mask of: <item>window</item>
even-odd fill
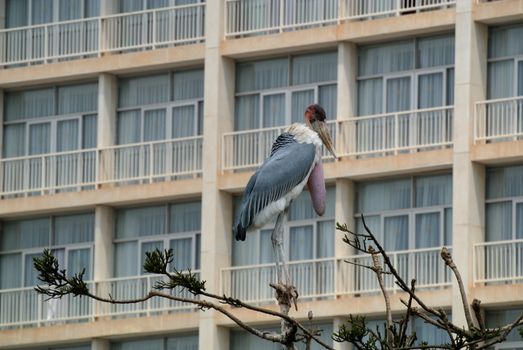
[[[88,84],[50,87],[41,89],[10,92],[5,93],[4,148],[3,154],[5,158],[87,149],[96,147],[96,124],[98,103],[97,98],[98,91],[96,83]]]
[[[489,99],[504,98],[523,95],[523,45],[520,39],[523,34],[523,24],[498,27],[490,27],[489,32],[488,55],[488,74],[487,97]]]
[[[444,283],[450,283],[450,274],[439,257],[439,247],[452,245],[452,175],[440,175],[418,176],[409,178],[358,183],[356,187],[356,232],[365,232],[361,218],[363,214],[367,225],[391,257],[398,272],[407,280],[416,277],[418,287],[440,285]],[[355,288],[363,292],[378,291],[377,280],[366,270],[358,269],[356,273]],[[388,288],[394,288],[394,280],[386,275],[385,281]],[[358,263],[371,264],[370,257],[361,257]]]
[[[127,12],[140,11],[149,9],[153,9],[180,5],[184,5],[205,2],[205,0],[120,0],[119,3],[121,13]]]
[[[495,328],[504,326],[515,321],[523,312],[523,308],[519,307],[520,308],[514,308],[507,310],[485,310],[486,328]],[[506,342],[499,344],[494,345],[491,349],[509,349],[518,350],[523,349],[523,341],[521,337],[518,333],[523,327],[519,326],[521,327],[517,327],[510,332],[507,338]]]
[[[198,335],[178,335],[173,337],[149,338],[115,342],[111,343],[110,350],[139,350],[143,349],[152,350],[198,350]]]
[[[147,76],[121,79],[119,83],[119,102],[117,128],[117,144],[125,144],[165,140],[201,135],[203,131],[203,70],[191,70]]]
[[[52,347],[35,348],[25,349],[25,350],[89,350],[91,349],[91,345],[89,344],[85,344],[87,345],[66,346]],[[20,349],[23,350],[24,350],[24,349]]]
[[[329,119],[336,119],[337,63],[337,55],[335,51],[330,53],[314,54],[238,63],[236,71],[235,126],[235,130],[245,130],[288,125],[294,122],[302,122],[305,109],[310,103],[319,102],[325,109]]]
[[[116,211],[115,222],[115,258],[114,273],[115,277],[137,276],[144,273],[143,264],[145,257],[145,252],[152,251],[156,249],[173,249],[175,258],[174,264],[177,270],[197,270],[200,266],[200,238],[201,204],[196,202],[121,209]]]
[[[100,0],[59,0],[58,2],[51,0],[6,0],[6,27],[11,28],[32,25],[44,24],[45,23],[78,19],[98,16],[100,12]],[[54,4],[58,4],[58,11],[54,11]]]
[[[453,105],[454,67],[454,35],[444,35],[443,36],[427,37],[376,45],[363,46],[358,49],[358,115],[360,116],[399,112],[403,111]]]
[[[44,248],[50,248],[61,265],[71,272],[78,272],[85,268],[85,280],[90,280],[92,276],[92,264],[94,229],[94,213],[84,214],[47,217],[26,220],[6,221],[2,222],[2,232],[0,236],[0,289],[6,289],[33,286],[38,282],[37,273],[33,266],[33,258],[39,256]]]
[[[516,166],[492,168],[487,168],[486,179],[486,241],[497,241],[523,239],[523,166],[520,165]]]
[[[277,343],[272,343],[253,335],[252,334],[242,330],[232,330],[230,340],[230,350],[242,350],[246,349],[253,350],[277,350],[281,349],[281,344]],[[333,331],[333,327],[331,323],[324,323],[320,324],[315,324],[311,325],[316,329],[321,329],[322,331],[320,339],[326,343],[332,345],[333,341],[331,337]],[[311,350],[319,350],[324,348],[313,341],[311,344]],[[280,327],[271,327],[263,329],[265,331],[280,332]],[[296,345],[299,350],[305,349],[305,344],[301,343],[297,343]]]

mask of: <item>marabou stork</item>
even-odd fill
[[[236,240],[245,240],[247,232],[261,227],[278,215],[275,227],[271,237],[273,252],[276,259],[276,264],[278,283],[282,283],[282,273],[279,267],[281,262],[287,283],[291,283],[285,262],[283,247],[283,223],[286,218],[289,205],[302,191],[307,182],[314,209],[319,216],[323,215],[325,211],[325,205],[326,193],[321,156],[321,148],[323,143],[336,159],[336,157],[325,122],[326,116],[324,109],[319,104],[312,104],[306,110],[304,116],[305,124],[295,123],[290,126],[287,131],[278,136],[272,147],[270,155],[250,179],[244,192],[239,215],[233,229]]]

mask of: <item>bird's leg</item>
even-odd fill
[[[285,259],[283,247],[283,243],[284,223],[287,216],[288,208],[287,208],[278,215],[275,227],[273,231],[271,239],[273,248],[273,252],[275,257],[278,283],[283,284],[290,284],[290,278],[287,265]],[[282,280],[282,277],[285,278],[285,281]]]

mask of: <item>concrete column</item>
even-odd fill
[[[112,277],[113,275],[113,263],[114,259],[113,248],[113,233],[114,229],[113,218],[113,209],[108,206],[97,206],[95,209],[95,226],[94,249],[94,268],[93,279],[96,285],[96,291],[97,295],[107,297],[110,292],[109,287],[107,284],[96,283]],[[106,303],[95,302],[95,315],[106,313],[110,305]],[[94,345],[95,341],[93,343],[93,350],[97,349]],[[99,349],[105,349],[103,346]]]
[[[116,140],[116,114],[118,95],[117,80],[116,76],[105,73],[99,75],[98,90],[98,112],[97,135],[97,144],[99,148],[115,145]]]
[[[473,244],[483,240],[484,231],[485,170],[483,166],[471,162],[471,149],[473,142],[473,132],[474,102],[485,98],[486,85],[487,45],[488,32],[486,26],[473,21],[474,0],[464,0],[456,2],[456,39],[455,46],[461,49],[456,50],[455,65],[454,157],[453,162],[453,257],[461,273],[469,298],[473,281]],[[453,287],[452,317],[458,326],[466,325],[459,289],[454,281]]]
[[[231,265],[232,227],[233,211],[231,194],[218,190],[218,178],[221,171],[221,146],[222,133],[233,130],[235,65],[234,61],[220,55],[220,43],[223,37],[224,1],[209,1],[205,12],[213,16],[206,16],[205,28],[215,28],[206,32],[204,112],[203,154],[202,227],[201,244],[202,278],[207,281],[207,287],[210,292],[220,293],[220,269]],[[227,328],[217,326],[215,320],[215,312],[211,311],[200,313],[199,340],[199,348],[209,350],[229,350],[229,332]]]
[[[118,13],[119,8],[118,7],[118,0],[105,0],[100,2],[100,15],[103,16]]]
[[[354,282],[353,273],[355,267],[343,261],[343,258],[354,254],[353,249],[347,244],[343,242],[344,234],[340,231],[336,230],[335,235],[335,257],[337,258],[336,263],[336,291],[341,293],[350,291]],[[354,193],[354,184],[352,181],[345,179],[338,179],[336,182],[336,204],[335,209],[336,213],[336,217],[335,221],[346,225],[351,230],[355,230],[354,217],[354,202],[355,198]]]
[[[341,120],[357,116],[357,71],[358,63],[357,48],[356,44],[348,42],[343,42],[338,45],[338,76],[337,99],[337,119]],[[344,123],[338,125],[338,130],[336,150],[339,155],[348,153],[353,147],[355,140],[355,130],[350,128],[348,123]]]
[[[336,350],[350,350],[352,349],[352,345],[346,342],[342,343],[339,343],[335,341],[333,341],[333,348]],[[333,332],[337,332],[337,331],[341,325],[345,323],[346,319],[339,317],[335,317],[333,321]]]
[[[91,349],[94,350],[110,350],[110,344],[109,340],[105,339],[93,339],[91,345]]]

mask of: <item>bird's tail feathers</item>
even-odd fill
[[[246,234],[247,230],[246,228],[242,226],[241,222],[239,222],[236,227],[233,228],[233,233],[237,241],[244,241],[246,238]]]

